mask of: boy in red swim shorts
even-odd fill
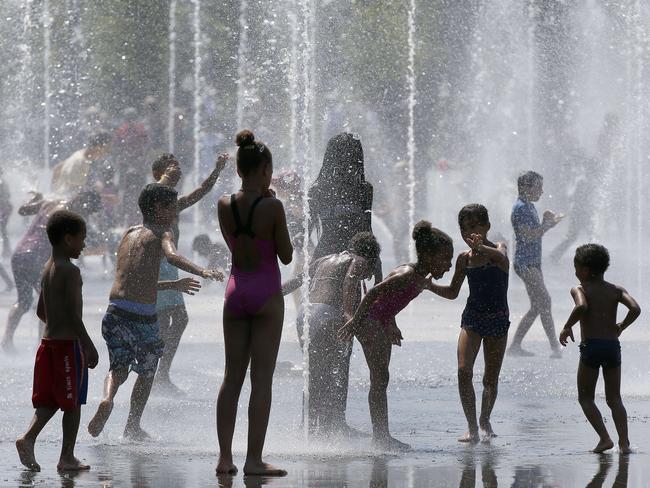
[[[85,245],[86,225],[82,217],[68,210],[58,210],[50,216],[46,227],[48,238],[52,246],[52,253],[43,270],[37,315],[46,325],[42,341],[36,355],[32,401],[36,412],[26,433],[16,440],[16,446],[22,465],[33,471],[41,471],[35,459],[34,448],[36,438],[59,408],[63,411],[63,438],[61,454],[57,467],[59,471],[86,470],[90,468],[73,455],[80,419],[80,406],[86,403],[88,367],[93,368],[98,364],[98,353],[87,332],[82,320],[82,282],[80,271],[70,260],[78,258]]]

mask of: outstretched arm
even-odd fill
[[[574,343],[575,341],[573,334],[572,328],[582,317],[588,308],[586,298],[581,288],[576,287],[571,289],[571,294],[575,304],[573,309],[569,316],[565,325],[560,334],[559,340],[562,345],[566,347],[569,337]]]
[[[215,184],[228,159],[228,154],[220,154],[217,159],[214,169],[210,175],[202,182],[200,186],[188,194],[178,198],[178,211],[180,212],[190,207],[195,204],[211,191]]]
[[[487,246],[479,234],[474,234],[469,238],[470,246],[474,251],[487,257],[502,270],[507,273],[509,272],[509,260],[507,256],[507,248],[505,244],[501,242]]]
[[[468,257],[468,252],[462,252],[458,257],[455,266],[454,274],[451,281],[450,285],[444,286],[434,284],[432,280],[429,286],[429,290],[438,295],[444,298],[451,299],[457,298],[466,275],[466,269]]]
[[[641,312],[640,307],[634,298],[624,289],[620,287],[621,294],[619,300],[619,302],[628,308],[628,312],[626,316],[623,321],[617,324],[618,336],[630,325],[637,319]]]
[[[40,209],[45,201],[42,194],[38,192],[29,192],[33,194],[32,198],[19,207],[18,214],[22,216],[28,216],[37,214]]]
[[[224,277],[222,273],[216,270],[209,270],[201,267],[195,264],[186,258],[178,254],[174,242],[172,233],[168,231],[162,235],[162,248],[165,257],[170,264],[186,272],[205,278],[211,278],[222,282]]]

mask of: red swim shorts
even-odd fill
[[[88,382],[88,371],[79,340],[73,339],[53,339],[43,338],[36,355],[34,373],[34,379],[32,401],[34,408],[51,408],[66,411],[74,410],[86,402]]]

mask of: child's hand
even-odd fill
[[[353,319],[351,319],[343,326],[338,330],[337,337],[341,340],[349,341],[353,338],[356,331],[357,325],[356,321]]]
[[[191,277],[187,277],[185,278],[179,279],[175,281],[175,289],[180,292],[185,293],[189,295],[193,295],[198,292],[202,285],[195,279]]]
[[[543,215],[543,219],[542,224],[550,228],[556,225],[564,218],[564,214],[556,214],[550,210],[546,210]]]
[[[399,329],[394,321],[392,321],[388,328],[388,332],[390,340],[393,345],[401,346],[401,342],[403,339],[403,337],[400,329]]]
[[[98,351],[97,350],[92,343],[85,346],[84,349],[84,356],[87,364],[90,369],[93,369],[97,366],[99,359]]]
[[[213,280],[222,282],[224,279],[224,274],[217,270],[212,270],[204,269],[202,273],[201,272],[201,277],[207,279],[213,279]]]
[[[568,338],[570,338],[572,342],[575,342],[574,336],[571,328],[563,328],[560,334],[559,339],[560,342],[562,346],[566,346],[568,343]]]
[[[472,250],[477,251],[478,251],[483,244],[483,237],[478,234],[471,234],[467,239],[468,244]]]
[[[219,172],[220,172],[224,169],[229,158],[229,155],[226,153],[220,153],[217,158],[217,159],[215,163],[215,169]]]
[[[616,326],[617,332],[617,337],[620,337],[624,329],[622,327],[622,323],[618,323]]]

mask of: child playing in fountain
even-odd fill
[[[89,432],[94,438],[99,435],[111,413],[115,396],[119,388],[126,380],[131,370],[138,374],[131,396],[131,405],[124,433],[125,437],[133,439],[145,439],[149,436],[141,427],[140,422],[152,385],[158,362],[163,352],[164,344],[160,337],[158,321],[155,313],[157,289],[173,289],[193,295],[200,287],[198,281],[190,277],[172,281],[158,281],[160,261],[163,257],[171,264],[187,272],[206,278],[222,280],[224,276],[217,271],[201,268],[178,254],[170,228],[177,216],[177,192],[173,188],[156,183],[145,186],[140,195],[138,203],[143,216],[143,224],[128,228],[117,250],[115,280],[110,293],[108,309],[102,323],[102,335],[107,343],[110,365],[105,382],[104,397],[88,427]]]
[[[401,345],[402,336],[394,317],[424,290],[432,290],[432,280],[441,278],[451,267],[451,260],[453,256],[453,241],[447,234],[433,227],[426,221],[419,221],[412,232],[417,254],[417,262],[401,265],[391,272],[384,280],[369,291],[362,300],[354,315],[339,331],[339,337],[348,341],[355,335],[362,347],[370,372],[369,408],[373,430],[373,443],[379,448],[393,451],[410,449],[408,445],[392,437],[389,431],[387,396],[386,392],[389,378],[389,367],[392,345]]]
[[[522,317],[508,352],[514,356],[534,356],[534,353],[522,349],[522,341],[538,315],[541,320],[542,324],[552,350],[551,358],[561,358],[561,351],[557,342],[551,307],[551,299],[545,284],[541,266],[542,258],[542,238],[545,233],[559,223],[564,216],[560,214],[556,214],[548,210],[544,212],[541,224],[534,203],[539,200],[543,192],[543,176],[533,171],[527,171],[518,177],[518,188],[519,196],[512,210],[511,221],[515,234],[516,242],[514,262],[514,270],[524,283],[530,302],[530,310]]]
[[[58,471],[75,470],[86,470],[91,467],[84,464],[73,455],[80,419],[80,408],[86,401],[88,374],[87,367],[94,368],[98,362],[98,353],[86,330],[82,318],[82,281],[80,271],[70,260],[78,258],[83,249],[86,235],[86,224],[81,216],[66,210],[58,210],[49,217],[46,230],[52,249],[52,253],[43,270],[37,315],[46,324],[43,337],[36,355],[32,401],[36,411],[27,432],[16,440],[16,445],[21,463],[31,471],[40,471],[40,466],[36,461],[34,451],[35,439],[59,408],[63,411],[63,438],[61,454],[57,467]]]
[[[463,207],[459,212],[458,219],[462,238],[469,246],[471,250],[461,252],[457,259],[453,278],[449,286],[432,285],[431,290],[444,298],[455,299],[467,275],[470,292],[461,320],[461,330],[458,342],[458,382],[461,401],[468,424],[468,432],[458,440],[462,442],[476,443],[479,439],[479,426],[487,438],[496,437],[491,427],[490,416],[497,397],[498,380],[507,342],[507,335],[510,323],[507,297],[509,265],[505,243],[493,243],[486,237],[490,227],[488,211],[482,204],[471,204]],[[484,388],[482,398],[480,418],[477,423],[475,393],[472,381],[474,364],[480,348],[483,343],[485,366],[483,377]]]
[[[571,292],[575,305],[560,335],[560,343],[566,347],[569,338],[575,343],[572,326],[579,321],[581,330],[580,357],[577,380],[579,402],[586,417],[600,438],[599,442],[592,452],[601,453],[615,446],[605,426],[602,416],[594,401],[596,384],[601,366],[603,371],[606,401],[612,412],[612,416],[619,438],[619,448],[621,453],[631,453],[628,435],[627,414],[620,395],[621,367],[621,352],[618,338],[627,327],[633,323],[640,314],[640,308],[634,299],[625,289],[604,280],[604,274],[609,266],[609,254],[606,248],[597,244],[585,244],[576,249],[574,260],[575,274],[580,282],[579,286],[572,288]],[[617,309],[619,303],[627,307],[628,312],[622,322],[617,323]]]
[[[354,430],[347,426],[346,419],[347,391],[352,344],[352,340],[344,342],[337,339],[338,329],[346,322],[351,319],[361,299],[361,282],[373,276],[380,253],[380,246],[373,234],[369,232],[360,232],[353,237],[349,244],[348,250],[322,257],[310,265],[309,316],[309,364],[308,413],[310,433],[331,434],[354,434]],[[285,295],[293,292],[303,283],[303,274],[283,284],[283,291]]]
[[[248,475],[283,476],[288,472],[265,463],[262,458],[271,405],[273,376],[283,327],[284,307],[278,258],[285,265],[292,261],[293,247],[289,236],[283,204],[269,188],[273,172],[272,154],[268,146],[255,138],[251,130],[243,130],[236,135],[237,152],[236,161],[238,174],[241,178],[241,189],[236,193],[218,200],[218,217],[221,230],[232,254],[232,266],[224,299],[223,324],[225,351],[225,371],[217,402],[217,432],[220,451],[216,471],[217,475],[237,473],[237,468],[233,462],[232,445],[240,394],[249,364],[251,389],[249,405],[248,446],[243,471]]]

